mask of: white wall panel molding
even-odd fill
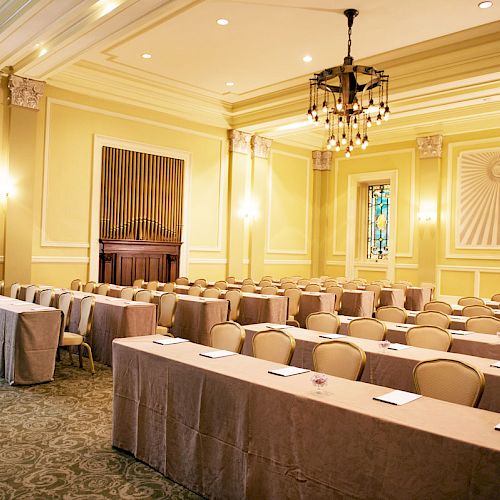
[[[219,265],[223,265],[227,264],[227,259],[221,258],[222,259],[213,258],[215,259],[205,258],[189,258],[188,262],[190,263],[188,264],[202,264]]]
[[[488,267],[490,266],[482,266],[480,267],[476,266],[454,265],[441,265],[437,267],[437,280],[436,287],[437,295],[441,297],[440,290],[441,290],[442,274],[443,271],[456,271],[461,272],[474,273],[474,296],[480,296],[480,287],[481,273],[496,273],[500,274],[500,267],[496,266]],[[500,275],[499,277],[499,283],[500,281]]]
[[[73,263],[88,264],[90,261],[89,257],[69,256],[32,256],[32,263],[58,263],[71,264]]]
[[[298,260],[276,259],[265,259],[264,262],[265,265],[311,265],[312,261],[310,260],[302,260],[296,259]]]

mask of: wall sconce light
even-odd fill
[[[420,222],[425,223],[431,223],[436,221],[436,208],[434,204],[430,203],[423,202],[420,207],[420,211],[418,213],[418,218]]]
[[[251,222],[256,219],[257,219],[259,214],[257,205],[254,200],[250,199],[245,199],[242,203],[238,212],[238,215],[246,221]]]

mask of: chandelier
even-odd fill
[[[343,65],[326,69],[319,73],[315,73],[310,80],[309,108],[307,113],[308,119],[316,125],[323,124],[328,133],[327,140],[327,149],[339,151],[345,148],[345,156],[350,157],[351,152],[356,145],[366,150],[368,143],[368,130],[373,124],[379,125],[390,118],[390,111],[388,103],[388,92],[389,76],[370,66],[353,65],[353,59],[351,55],[351,32],[354,19],[359,13],[356,9],[348,9],[343,12],[348,20],[348,36],[347,55],[344,59]]]

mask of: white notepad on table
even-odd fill
[[[373,399],[376,400],[395,405],[403,405],[422,397],[421,395],[399,390],[395,390],[390,392],[383,395],[374,397]]]
[[[286,367],[282,368],[273,370],[269,370],[268,373],[272,374],[286,377],[304,373],[309,372],[310,370],[302,368],[292,367]]]
[[[229,351],[225,350],[215,350],[217,351],[212,351],[201,353],[199,354],[202,356],[210,358],[219,358],[236,355],[236,353],[234,352]]]
[[[319,337],[329,339],[334,339],[345,338],[346,336],[347,335],[339,334],[320,334]]]
[[[153,340],[153,342],[162,345],[169,345],[187,342],[189,342],[189,340],[187,339],[176,337],[177,338],[167,337],[166,338],[162,338]]]
[[[294,327],[292,325],[280,324],[273,324],[269,323],[271,324],[267,324],[265,325],[269,328],[276,329],[283,329],[290,328]]]
[[[500,431],[500,423],[495,426],[495,430],[496,430]]]
[[[416,325],[408,324],[403,324],[397,323],[394,325],[401,328],[408,329],[413,327]]]
[[[450,329],[449,332],[455,335],[469,335],[471,332],[466,331],[462,330],[454,330]]]
[[[500,361],[498,361],[490,365],[491,367],[500,368]]]
[[[395,350],[402,350],[411,348],[412,347],[404,344],[396,343],[391,343],[388,349]]]

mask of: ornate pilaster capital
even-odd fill
[[[331,168],[331,161],[333,155],[331,151],[325,151],[317,150],[312,152],[313,166],[313,170],[325,171],[323,170],[329,171]]]
[[[442,158],[442,151],[443,135],[432,135],[434,136],[420,137],[417,138],[417,145],[419,152],[419,159]]]
[[[250,144],[251,134],[234,129],[228,130],[229,147],[229,151],[244,154],[248,154],[250,150]]]
[[[256,158],[260,158],[267,159],[270,157],[271,147],[273,141],[270,139],[256,135],[251,137],[252,157]]]
[[[10,104],[16,106],[24,107],[38,111],[39,109],[39,101],[44,92],[45,86],[45,82],[22,77],[15,75],[9,75],[8,82]]]

